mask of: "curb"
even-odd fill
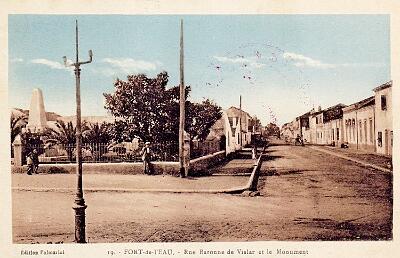
[[[388,173],[390,174],[394,173],[391,170],[375,165],[353,158],[343,155],[327,150],[322,149],[315,146],[306,146],[309,148],[335,156],[344,159],[360,164],[364,166],[373,168],[382,172]]]
[[[85,188],[84,191],[85,193],[94,192],[105,192],[128,193],[207,193],[211,194],[228,193],[239,193],[245,191],[246,189],[242,187],[236,187],[238,188],[222,189],[223,190],[217,189],[201,189],[197,190],[185,189],[143,189],[137,188],[139,189],[131,188]],[[74,192],[77,190],[74,188],[33,188],[15,187],[10,188],[15,191],[38,192],[56,192],[65,193]]]
[[[261,166],[264,149],[263,150],[255,165],[248,181],[246,185],[242,187],[236,187],[225,189],[201,189],[197,190],[187,189],[152,189],[118,188],[85,188],[84,192],[105,192],[128,193],[197,193],[220,194],[222,193],[227,194],[238,194],[242,193],[246,191],[256,191],[257,187],[259,174],[259,170]],[[77,190],[74,188],[33,188],[15,187],[10,188],[15,191],[38,192],[60,192],[65,193],[70,192],[74,192]]]

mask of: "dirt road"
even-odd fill
[[[360,167],[355,164],[301,146],[273,146],[268,149],[268,160],[263,163],[259,187],[262,196],[250,197],[235,195],[213,194],[126,193],[92,192],[85,194],[87,206],[87,237],[89,242],[123,242],[196,241],[241,241],[264,240],[383,240],[391,239],[392,195],[392,177],[370,169]],[[73,193],[13,191],[13,229],[14,241],[18,243],[28,243],[73,242],[74,220],[72,207]]]

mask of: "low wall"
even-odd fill
[[[82,163],[83,173],[98,174],[143,174],[143,164],[140,162],[133,163]],[[69,173],[71,174],[76,173],[76,164],[73,163],[69,164],[40,164],[38,173]],[[179,162],[152,162],[153,168],[156,174],[162,174],[179,175]],[[26,173],[27,167],[26,165],[24,166],[12,166],[12,173]]]
[[[220,151],[215,153],[198,158],[194,159],[190,161],[190,166],[189,175],[191,176],[195,176],[208,175],[208,173],[207,169],[214,166],[220,164],[224,159],[225,161],[225,151]]]
[[[96,174],[144,174],[143,169],[143,164],[140,162],[133,163],[82,163],[83,173]],[[225,152],[221,151],[216,153],[198,158],[190,161],[190,170],[189,175],[194,176],[203,175],[206,169],[223,161],[225,157]],[[76,173],[76,163],[71,163],[69,164],[40,164],[38,173],[68,173],[72,174]],[[175,176],[179,176],[179,162],[152,162],[153,171],[157,174],[166,174]],[[28,167],[26,166],[12,166],[12,173],[26,173]]]

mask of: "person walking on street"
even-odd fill
[[[144,168],[144,173],[147,174],[151,174],[150,164],[151,156],[150,142],[146,142],[144,147],[143,148],[141,152]]]
[[[255,144],[252,149],[252,159],[255,160],[257,159],[257,149]]]
[[[33,172],[36,174],[38,174],[39,163],[38,154],[37,150],[35,148],[32,153],[33,165]]]
[[[28,175],[32,175],[32,174],[34,170],[33,154],[31,151],[27,156],[27,173]]]

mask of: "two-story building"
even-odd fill
[[[375,99],[372,95],[372,97],[367,98],[343,108],[344,132],[344,140],[350,148],[360,149],[368,151],[375,151],[375,140],[374,136],[375,124],[375,117],[374,113],[375,105]]]
[[[392,155],[393,145],[393,131],[392,100],[392,80],[373,89],[375,93],[374,97],[375,101],[375,126],[376,152],[381,154]]]
[[[248,113],[238,108],[234,107],[230,107],[226,112],[231,129],[232,135],[231,139],[232,147],[233,145],[236,151],[251,143],[251,138],[252,132],[249,128],[250,121],[252,118]]]

